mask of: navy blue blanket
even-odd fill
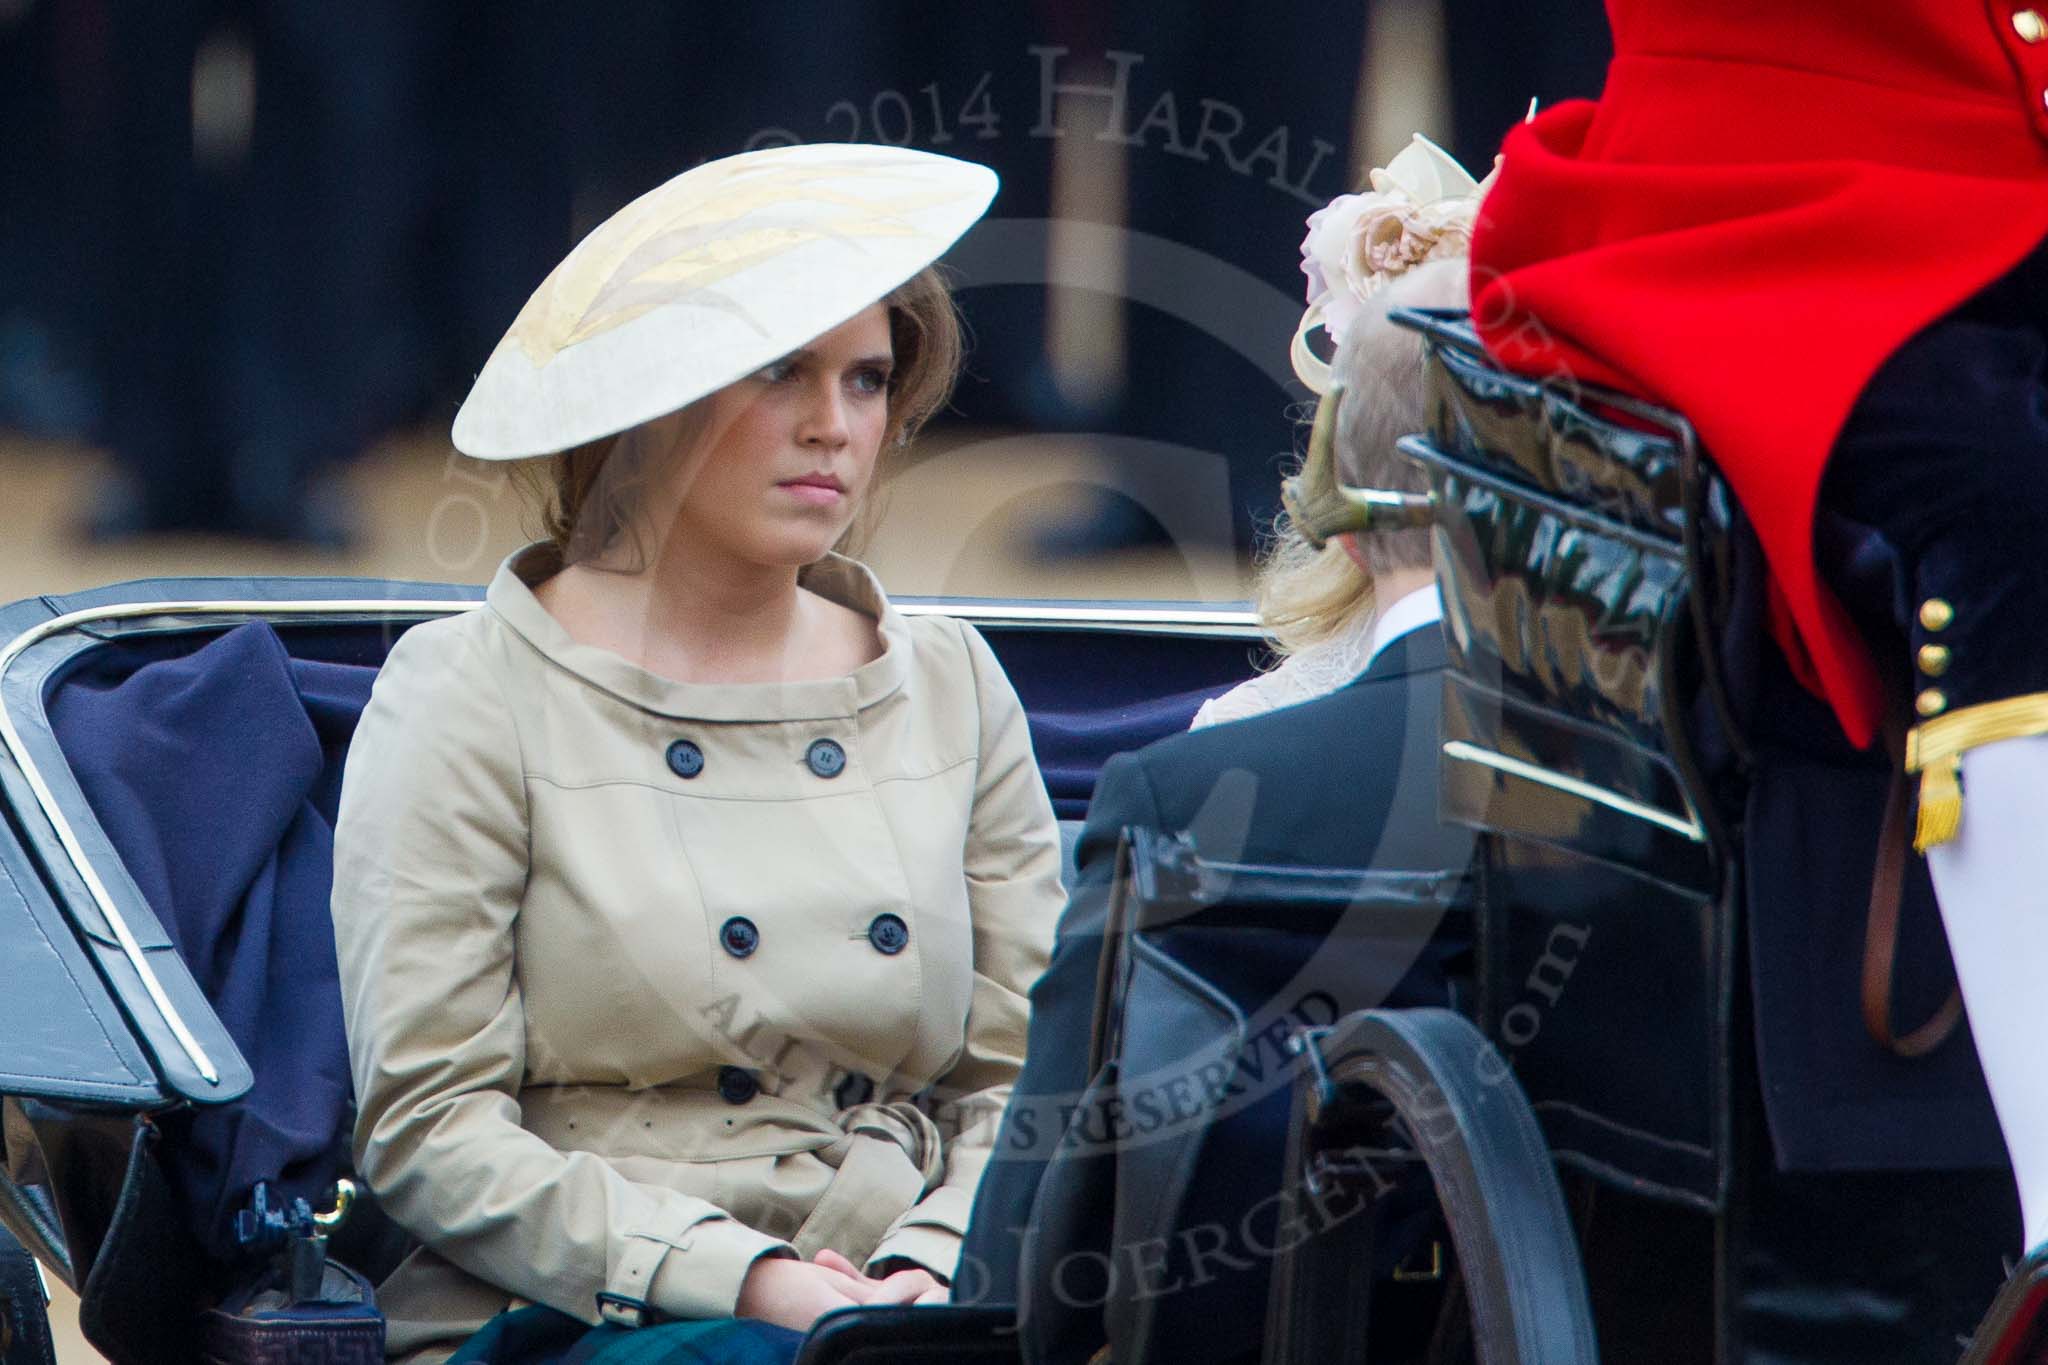
[[[991,632],[989,640],[1026,709],[1035,753],[1056,813],[1063,820],[1083,819],[1102,767],[1110,757],[1186,730],[1200,704],[1253,674],[1255,646],[1242,639],[1029,629]]]
[[[1059,820],[1083,819],[1101,769],[1111,756],[1143,747],[1156,739],[1185,731],[1199,706],[1221,689],[1212,688],[1102,709],[1085,708],[1032,710],[1028,715],[1029,728],[1044,780]]]
[[[328,902],[332,873],[332,835],[343,755],[375,675],[372,668],[292,659],[268,625],[236,628],[188,657],[152,662],[122,678],[75,674],[51,698],[51,721],[86,797],[138,886],[254,1072],[252,1091],[234,1104],[190,1109],[167,1119],[164,1164],[194,1232],[216,1257],[234,1260],[233,1216],[258,1178],[322,1207],[335,1177],[346,1167],[352,1095]]]

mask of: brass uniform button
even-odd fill
[[[1945,646],[1929,644],[1921,647],[1917,652],[1917,663],[1920,671],[1930,677],[1940,677],[1948,670],[1951,660],[1951,651]]]
[[[1915,709],[1922,718],[1931,718],[1938,715],[1946,709],[1947,699],[1942,690],[1930,688],[1922,691],[1916,696]]]
[[[2048,38],[2048,22],[2039,11],[2028,7],[2014,13],[2011,20],[2012,27],[2018,36],[2026,43],[2037,44]]]
[[[1939,598],[1931,598],[1924,601],[1919,610],[1919,624],[1928,631],[1940,631],[1946,629],[1954,620],[1954,609],[1947,600]]]

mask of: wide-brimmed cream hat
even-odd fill
[[[454,446],[474,458],[511,459],[556,453],[667,414],[746,376],[854,316],[938,258],[985,211],[997,188],[996,173],[984,166],[926,152],[872,145],[810,144],[748,152],[700,165],[632,201],[593,231],[546,277],[490,356],[453,422]]]

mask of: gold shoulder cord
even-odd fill
[[[2048,691],[1963,708],[1922,722],[1907,733],[1905,771],[1922,775],[1914,846],[1919,853],[1953,838],[1961,826],[1963,799],[1960,777],[1961,755],[1970,749],[2003,740],[2048,734]]]

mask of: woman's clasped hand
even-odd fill
[[[735,1316],[761,1320],[800,1331],[808,1329],[820,1316],[837,1309],[863,1305],[943,1304],[949,1300],[949,1289],[927,1270],[911,1267],[878,1278],[865,1275],[846,1257],[829,1249],[820,1250],[812,1261],[772,1256],[756,1259],[743,1282]]]

